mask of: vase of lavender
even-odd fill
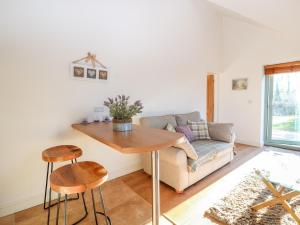
[[[109,97],[107,101],[104,101],[104,105],[109,108],[111,118],[112,116],[113,118],[113,130],[116,131],[128,131],[132,130],[132,117],[139,113],[141,113],[143,108],[141,101],[135,101],[131,106],[129,103],[129,96],[122,95],[118,95],[118,96],[114,98],[110,98]]]

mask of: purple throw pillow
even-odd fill
[[[188,125],[184,125],[182,126],[178,126],[175,128],[176,132],[181,133],[183,133],[190,142],[194,140],[194,135],[189,126]]]

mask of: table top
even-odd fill
[[[100,122],[102,123],[78,124],[73,124],[72,127],[77,130],[107,145],[123,153],[139,153],[148,152],[166,149],[167,148],[173,146],[178,143],[184,138],[182,134],[159,129],[149,128],[137,125],[133,125],[133,130],[128,132],[121,132],[113,131],[112,123],[106,123]]]
[[[300,191],[300,173],[299,175],[300,167],[300,156],[296,154],[291,154],[275,152],[276,153],[273,153],[272,157],[269,162],[266,162],[266,163],[262,168],[261,172],[263,176],[271,182],[282,186],[288,188],[298,191]]]

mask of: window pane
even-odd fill
[[[271,106],[272,114],[272,130],[271,139],[276,141],[289,142],[300,142],[300,75],[299,71],[294,73],[285,74],[277,75],[273,76],[273,80],[272,107]]]

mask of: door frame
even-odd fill
[[[207,80],[206,103],[206,118],[207,122],[214,122],[215,118],[215,74],[213,73],[208,73],[207,76]]]

